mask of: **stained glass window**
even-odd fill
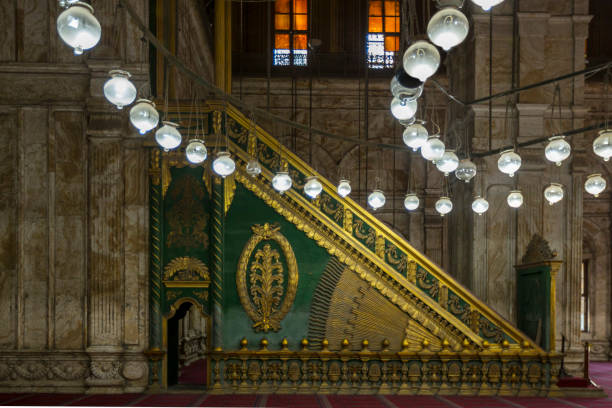
[[[308,0],[275,0],[275,18],[274,16],[275,27],[273,62],[273,66],[306,66],[308,62],[307,44],[308,42]]]
[[[369,68],[377,69],[392,68],[394,67],[399,47],[400,19],[400,7],[399,0],[370,0],[368,10],[367,58]]]

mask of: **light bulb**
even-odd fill
[[[131,76],[129,72],[121,70],[113,70],[108,73],[111,77],[104,85],[103,91],[106,98],[109,102],[115,105],[118,109],[122,109],[123,107],[131,104],[136,98],[137,94],[137,90],[133,83],[129,79]]]
[[[472,2],[478,6],[479,6],[486,12],[490,11],[491,8],[500,4],[505,0],[472,0]]]
[[[155,138],[158,144],[167,151],[175,148],[181,145],[182,137],[178,129],[178,124],[172,122],[162,121],[163,126],[158,129],[155,134]]]
[[[440,55],[436,47],[426,41],[417,41],[407,49],[403,57],[403,67],[407,74],[418,79],[422,82],[424,82],[430,77],[435,74],[439,67],[440,63]]]
[[[59,15],[57,21],[57,32],[61,39],[68,45],[73,48],[75,55],[81,55],[84,50],[88,50],[96,46],[101,37],[101,25],[93,14],[93,8],[89,5],[83,2],[73,2],[71,6]]]
[[[404,69],[400,68],[393,77],[390,84],[390,89],[393,96],[401,100],[417,100],[422,94],[424,86],[422,81],[407,74]]]
[[[309,196],[310,198],[314,199],[319,196],[319,195],[322,191],[323,187],[321,183],[317,178],[318,177],[309,177],[307,179],[303,189],[305,194]]]
[[[467,183],[475,176],[477,172],[477,168],[475,164],[471,160],[467,159],[464,159],[459,162],[458,168],[455,171],[455,175],[458,179],[463,181]]]
[[[216,159],[213,162],[212,166],[215,173],[224,178],[234,173],[236,165],[229,152],[225,151],[220,151],[217,155]]]
[[[149,100],[145,99],[139,99],[130,111],[130,121],[135,128],[139,130],[140,134],[144,134],[153,129],[159,124],[159,114],[155,107],[155,104]]]
[[[257,176],[262,173],[262,169],[260,164],[257,159],[251,158],[248,162],[246,166],[246,173],[253,177]]]
[[[514,177],[514,174],[520,169],[522,162],[521,157],[516,153],[512,150],[508,150],[503,152],[498,160],[498,167],[500,171],[504,173],[509,175],[510,177]]]
[[[337,187],[337,193],[343,198],[347,196],[351,193],[351,186],[349,180],[344,179],[339,182],[339,183]]]
[[[418,107],[416,100],[401,100],[398,98],[394,97],[391,102],[390,108],[393,115],[396,119],[401,120],[408,120],[414,117],[417,111]]]
[[[600,193],[602,193],[605,189],[607,184],[605,179],[599,174],[593,174],[589,176],[585,182],[585,189],[588,193],[593,195],[594,197],[598,197]]]
[[[599,136],[594,140],[593,145],[593,150],[595,154],[601,157],[606,161],[609,161],[610,157],[612,157],[612,129],[607,129],[599,132]]]
[[[441,158],[435,162],[437,167],[439,171],[443,172],[445,176],[448,176],[449,174],[457,169],[459,164],[459,160],[457,156],[453,150],[446,150]]]
[[[523,202],[523,196],[521,191],[519,190],[514,190],[510,191],[507,197],[507,202],[510,207],[514,208],[518,208],[522,206]]]
[[[564,196],[564,191],[562,185],[557,183],[552,183],[544,190],[544,196],[551,206],[552,205],[562,200]]]
[[[414,123],[407,126],[403,133],[403,140],[406,145],[416,151],[427,141],[429,135],[427,130],[422,124],[418,123]]]
[[[292,187],[292,180],[288,173],[289,172],[281,172],[276,173],[272,180],[272,185],[275,190],[282,194],[287,191]]]
[[[487,200],[479,196],[477,196],[474,200],[472,204],[472,210],[476,213],[480,215],[484,214],[489,208],[489,204]]]
[[[452,201],[448,197],[444,196],[443,195],[435,204],[435,208],[438,213],[442,216],[446,215],[452,211],[453,207]]]
[[[417,209],[419,207],[420,201],[417,195],[413,193],[410,193],[405,196],[404,203],[404,207],[409,211],[413,211]]]
[[[427,33],[431,42],[447,51],[463,42],[469,33],[469,22],[465,15],[457,9],[452,7],[446,7],[434,14],[430,20],[427,29]]]
[[[386,202],[386,199],[384,194],[381,190],[377,189],[375,189],[368,197],[368,203],[372,209],[376,210],[384,206]]]
[[[439,135],[434,135],[429,137],[425,143],[421,147],[421,154],[423,158],[429,161],[434,161],[438,160],[442,158],[445,152],[445,146],[443,142],[439,139]]]
[[[565,136],[555,136],[550,138],[548,143],[545,149],[545,156],[549,161],[554,162],[557,166],[561,166],[563,160],[567,159],[570,155],[571,151],[571,147],[569,143],[565,140]]]
[[[194,164],[198,164],[204,162],[207,157],[207,150],[204,144],[201,140],[196,139],[192,139],[189,143],[186,148],[186,157],[188,161]]]

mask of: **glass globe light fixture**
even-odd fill
[[[548,143],[545,149],[545,155],[548,160],[555,163],[557,166],[561,166],[563,160],[567,159],[570,155],[571,151],[571,147],[569,143],[565,140],[565,136],[555,136],[550,138]]]
[[[167,151],[173,149],[181,145],[182,140],[182,136],[178,130],[178,124],[172,122],[166,121],[162,121],[163,126],[158,129],[155,134],[155,138],[158,144]]]
[[[216,174],[224,178],[234,173],[236,166],[234,161],[231,157],[230,153],[226,151],[222,151],[217,153],[217,157],[213,162],[212,167]]]
[[[419,79],[422,82],[424,82],[430,77],[435,74],[439,67],[440,63],[440,55],[436,47],[426,41],[417,41],[410,46],[406,51],[403,57],[403,67],[406,73],[412,77]]]
[[[443,216],[451,212],[453,208],[453,204],[449,197],[443,196],[435,203],[435,208],[438,213],[442,216]]]
[[[440,159],[436,161],[436,166],[439,171],[443,172],[445,176],[448,176],[449,174],[457,169],[459,164],[459,160],[457,156],[453,150],[446,150],[443,155]]]
[[[252,177],[255,177],[262,173],[262,169],[260,164],[257,159],[251,158],[248,162],[246,166],[246,173]]]
[[[607,129],[599,132],[599,136],[594,140],[593,145],[593,150],[595,154],[601,157],[606,161],[609,161],[612,156],[612,129]]]
[[[522,161],[521,157],[511,149],[503,152],[498,160],[498,167],[500,171],[504,173],[509,175],[510,177],[514,177],[514,175],[519,169],[521,167]]]
[[[273,188],[281,194],[289,190],[292,186],[292,180],[288,173],[283,171],[278,171],[272,180],[272,184]]]
[[[477,196],[472,203],[472,210],[476,213],[480,215],[484,214],[489,208],[489,204],[488,201],[480,196]]]
[[[589,176],[585,182],[585,189],[588,193],[593,195],[594,197],[598,197],[600,193],[602,193],[605,189],[607,184],[605,179],[599,174],[593,174]]]
[[[147,99],[139,99],[130,111],[130,121],[135,128],[139,130],[140,134],[144,134],[157,127],[159,120],[159,114],[155,107],[155,104],[151,101]]]
[[[467,184],[475,176],[477,172],[477,168],[475,164],[471,160],[467,159],[462,159],[459,163],[457,168],[455,171],[455,175],[458,179],[463,181]]]
[[[107,100],[121,110],[125,106],[130,105],[136,98],[137,94],[137,90],[133,83],[129,79],[131,76],[129,72],[121,70],[113,70],[108,73],[111,77],[104,85],[104,94]]]
[[[101,37],[101,26],[99,22],[93,14],[94,10],[90,5],[83,2],[78,1],[72,3],[69,8],[65,10],[58,16],[56,25],[58,34],[65,43],[74,49],[74,55],[82,55],[84,50],[89,50],[97,45]]]
[[[308,177],[305,184],[303,189],[305,194],[309,196],[312,200],[319,196],[323,189],[323,187],[321,183],[318,179],[318,178],[314,176],[312,177]]]
[[[192,139],[189,143],[186,148],[186,157],[188,161],[194,164],[199,164],[205,161],[207,157],[207,150],[205,145],[202,140],[196,139]]]
[[[404,207],[409,211],[413,211],[417,209],[419,207],[420,201],[417,195],[413,193],[410,193],[405,196],[404,203]]]
[[[408,100],[406,99],[402,100],[398,98],[394,97],[392,100],[390,108],[393,115],[396,119],[401,120],[408,120],[414,117],[418,109],[418,105],[416,100]]]
[[[551,206],[556,203],[562,200],[564,196],[564,191],[562,185],[558,183],[552,183],[544,190],[544,196]]]
[[[439,139],[439,135],[434,135],[429,137],[425,143],[421,147],[421,154],[423,158],[429,161],[434,161],[438,160],[442,158],[445,152],[445,146],[443,142]]]
[[[488,12],[491,8],[500,4],[505,0],[472,0],[473,3],[480,7],[486,12]]]
[[[375,189],[368,197],[368,203],[372,209],[377,210],[385,205],[386,201],[386,199],[384,194],[381,190],[377,189]]]
[[[452,7],[447,7],[440,10],[432,16],[427,28],[427,33],[431,42],[447,51],[463,42],[469,33],[469,22],[465,15],[457,9]]]
[[[339,182],[339,183],[337,187],[337,193],[343,198],[344,198],[350,194],[352,190],[351,187],[349,180],[344,179]]]
[[[424,85],[422,81],[407,74],[404,69],[400,67],[393,77],[390,84],[390,89],[393,96],[401,100],[407,99],[408,100],[416,100],[421,96],[424,88]]]
[[[427,141],[429,135],[427,130],[422,124],[418,123],[414,123],[407,126],[403,133],[403,140],[406,145],[416,151]]]
[[[67,8],[71,6],[75,3],[79,1],[80,0],[58,0],[58,5],[63,8]]]
[[[510,191],[507,197],[507,202],[510,207],[514,208],[518,208],[522,206],[523,202],[523,196],[521,191],[519,190],[514,190]]]

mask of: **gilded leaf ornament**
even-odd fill
[[[248,315],[254,323],[253,328],[258,332],[279,331],[280,323],[289,311],[295,299],[298,281],[298,270],[296,258],[289,242],[280,232],[280,226],[266,223],[266,224],[252,226],[253,234],[245,246],[239,260],[236,281],[240,302]],[[272,244],[275,243],[279,247],[280,251]]]
[[[163,280],[166,281],[174,280],[185,281],[210,281],[210,277],[208,267],[203,262],[196,258],[188,257],[180,257],[174,259],[165,266],[164,271]]]

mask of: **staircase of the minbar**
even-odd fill
[[[242,184],[330,253],[338,261],[329,278],[329,292],[341,283],[341,275],[360,280],[362,286],[359,290],[368,313],[375,315],[370,321],[389,321],[390,311],[401,316],[407,324],[401,340],[388,338],[376,343],[362,339],[323,338],[331,329],[319,329],[319,339],[304,339],[300,351],[290,350],[284,343],[278,351],[269,350],[265,341],[257,345],[242,344],[236,351],[216,350],[211,355],[211,387],[214,392],[321,393],[377,393],[495,395],[561,395],[556,385],[561,355],[547,352],[532,343],[529,338],[480,301],[475,296],[350,198],[341,198],[336,194],[335,186],[319,175],[325,190],[314,202],[303,193],[305,178],[317,173],[296,156],[285,150],[279,155],[279,143],[259,127],[251,135],[248,119],[230,107],[227,111],[226,129],[237,165],[234,181],[226,184],[226,206],[231,202],[233,182]],[[270,182],[281,161],[286,162],[294,187],[282,196],[273,190]],[[245,167],[250,155],[257,157],[264,169],[257,179],[246,175]],[[211,110],[221,110],[221,106],[212,105]]]

